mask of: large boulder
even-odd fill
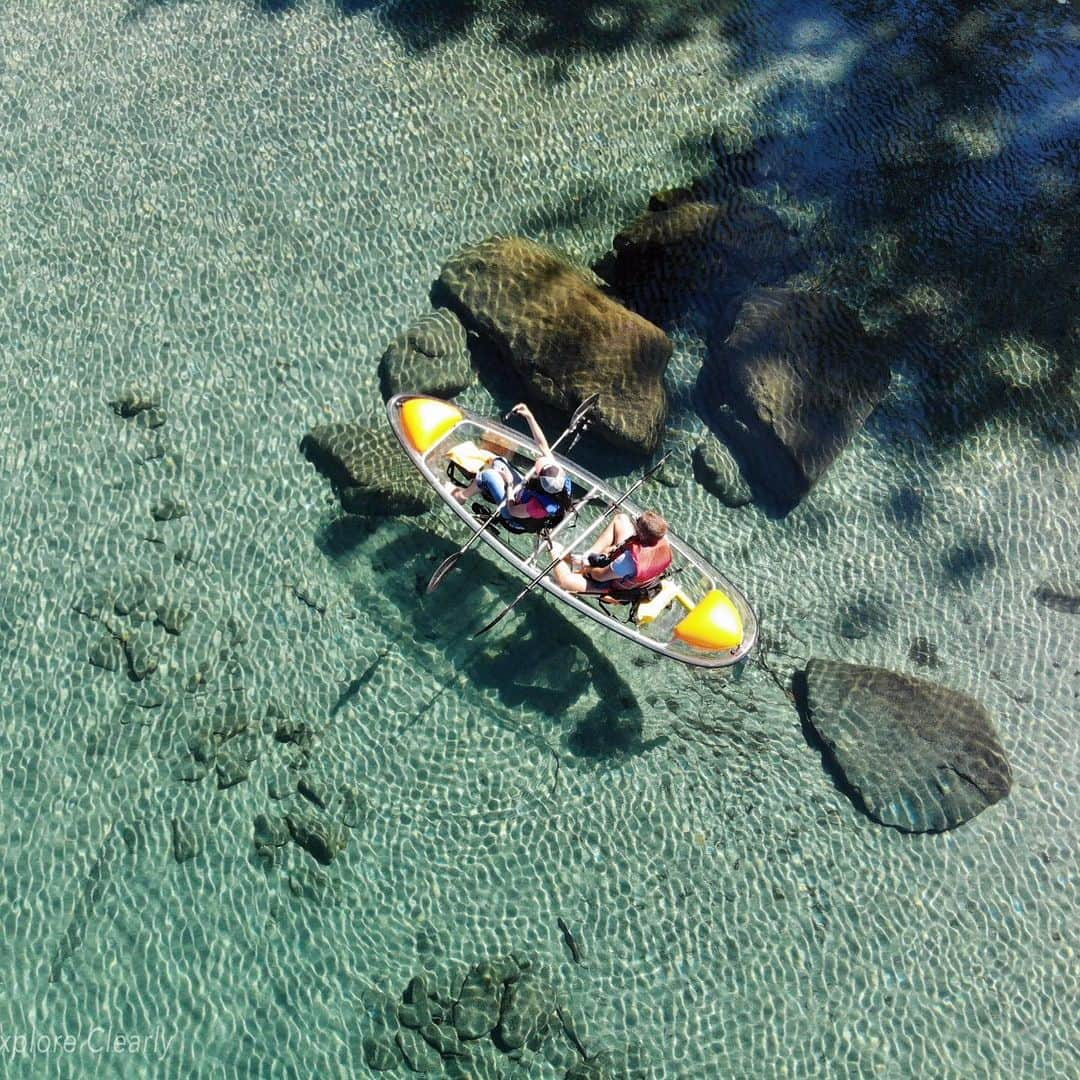
[[[963,823],[1006,796],[1011,786],[1011,771],[987,711],[973,698],[927,681],[883,669],[815,658],[805,668],[804,703],[806,717],[869,815],[878,822],[910,832],[943,831]]]
[[[519,237],[493,237],[460,252],[444,265],[438,282],[446,300],[502,354],[525,382],[529,398],[568,412],[594,392],[601,393],[594,428],[611,443],[622,448],[651,454],[659,445],[668,408],[663,377],[673,346],[664,332],[604,293],[590,272],[571,263],[564,254]]]
[[[389,428],[377,427],[373,428],[353,423],[334,423],[316,426],[301,440],[300,449],[322,474],[330,480],[344,510],[349,513],[377,516],[422,514],[432,506],[436,496],[414,467]]]
[[[722,345],[712,346],[699,378],[699,396],[708,421],[737,442],[750,480],[788,507],[795,505],[835,460],[887,391],[891,379],[887,362],[871,341],[855,312],[835,296],[785,288],[754,289],[740,308],[733,331]],[[719,416],[728,405],[739,424],[730,428]]]
[[[796,267],[793,236],[773,211],[733,192],[712,199],[681,188],[652,195],[647,210],[613,239],[614,254],[604,264],[603,272],[619,295],[637,312],[658,323],[668,323],[696,304],[713,320],[724,319],[730,301],[754,285],[780,282]]]
[[[402,392],[427,394],[443,398],[451,398],[469,385],[473,377],[465,330],[458,318],[447,309],[441,308],[419,318],[390,344],[381,358],[379,368],[382,393],[385,399]]]

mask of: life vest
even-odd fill
[[[537,477],[532,477],[524,484],[520,501],[534,503],[543,508],[543,516],[560,519],[570,508],[572,504],[572,482],[568,475],[562,489],[557,492],[549,492],[544,489]],[[529,506],[531,516],[541,516],[533,512],[532,505]]]
[[[610,583],[613,590],[627,590],[640,588],[656,580],[668,569],[672,562],[672,553],[667,538],[663,537],[651,546],[643,545],[637,537],[633,536],[622,544],[613,554],[611,562],[624,553],[629,553],[634,562],[635,572],[631,577],[624,577]]]

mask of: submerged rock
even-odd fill
[[[116,671],[122,664],[126,664],[126,657],[121,643],[111,635],[103,635],[91,648],[88,655],[88,663],[107,671]]]
[[[526,384],[530,399],[570,412],[594,391],[601,394],[593,428],[617,447],[651,454],[659,445],[668,409],[663,377],[673,346],[663,331],[609,297],[599,287],[594,276],[557,251],[519,237],[493,237],[460,252],[444,265],[438,282],[450,301],[507,359]]]
[[[176,863],[182,863],[195,857],[201,853],[203,845],[201,836],[189,823],[178,817],[172,817],[171,822],[172,852]]]
[[[609,1051],[603,1051],[586,1061],[580,1061],[567,1070],[564,1076],[564,1080],[616,1080],[617,1075],[612,1056]]]
[[[381,1032],[377,1035],[370,1035],[364,1038],[362,1046],[365,1064],[374,1071],[386,1071],[397,1068],[401,1061],[401,1054],[396,1050],[394,1042],[388,1033]]]
[[[142,413],[156,409],[159,403],[155,395],[139,388],[128,388],[123,391],[114,399],[108,403],[116,415],[126,419],[138,416]]]
[[[730,450],[725,444],[711,434],[696,445],[693,454],[693,465],[694,475],[699,484],[730,508],[739,508],[752,502],[753,494]]]
[[[433,505],[436,496],[414,467],[389,428],[371,428],[351,422],[315,426],[301,441],[300,450],[331,483],[344,510],[349,513],[378,516],[422,514]]]
[[[1034,594],[1036,600],[1053,610],[1069,614],[1080,614],[1080,581],[1069,583],[1056,581],[1042,583],[1036,590]]]
[[[306,850],[321,864],[329,865],[338,854],[348,845],[348,833],[335,822],[323,817],[299,811],[292,811],[286,815],[285,820],[290,834],[295,843]]]
[[[490,1034],[499,1022],[502,997],[504,972],[498,963],[484,962],[472,967],[466,978],[453,1011],[453,1024],[460,1038],[465,1040],[481,1038]]]
[[[493,1034],[494,1041],[501,1050],[509,1052],[519,1049],[545,1033],[549,1025],[552,1010],[548,994],[534,975],[526,973],[505,988],[499,1021]]]
[[[408,1028],[402,1028],[396,1034],[395,1041],[406,1063],[411,1070],[418,1073],[431,1072],[441,1069],[442,1059],[439,1053],[415,1031]]]
[[[167,498],[152,506],[150,513],[154,520],[160,522],[166,522],[176,520],[189,514],[189,508],[183,501],[171,498]]]
[[[459,319],[449,310],[441,308],[419,318],[388,346],[380,361],[379,367],[381,387],[384,399],[403,392],[424,393],[443,398],[451,398],[470,384],[474,377],[467,345],[467,334]]]
[[[690,305],[699,304],[711,319],[721,316],[726,303],[754,285],[781,282],[795,267],[793,237],[774,212],[733,192],[712,199],[684,188],[653,194],[647,210],[613,239],[614,256],[604,268],[613,287],[634,309],[653,321],[665,323],[684,313]]]
[[[805,702],[807,717],[868,814],[878,822],[911,832],[942,831],[963,823],[1006,796],[1011,786],[1011,771],[987,711],[971,697],[920,679],[882,669],[814,658],[805,670]]]
[[[734,329],[720,348],[712,348],[699,378],[700,399],[709,421],[738,440],[741,454],[753,470],[751,480],[791,507],[805,495],[847,445],[888,389],[890,376],[887,362],[873,346],[857,315],[835,296],[781,288],[761,288],[752,292],[739,310]],[[732,427],[722,412],[729,404],[740,426]]]

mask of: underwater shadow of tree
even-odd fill
[[[563,79],[576,59],[609,56],[637,46],[672,47],[700,32],[735,4],[735,0],[606,0],[325,0],[344,17],[370,13],[413,53],[423,53],[467,35],[481,20],[493,23],[498,44],[516,53],[549,61],[548,80]],[[280,16],[313,0],[242,0],[245,6],[269,16]],[[126,18],[136,20],[152,9],[179,6],[192,0],[132,0]]]
[[[527,598],[494,634],[473,640],[470,636],[493,611],[481,608],[476,594],[497,588],[501,602],[509,602],[523,586],[520,578],[505,571],[478,552],[466,555],[453,575],[429,598],[423,591],[437,563],[452,551],[445,540],[419,527],[425,543],[401,535],[385,542],[373,554],[373,562],[383,573],[378,597],[393,604],[415,628],[414,636],[420,646],[431,644],[449,664],[464,672],[475,686],[491,689],[508,709],[525,707],[557,720],[566,716],[591,686],[598,700],[592,707],[574,713],[574,727],[566,734],[566,746],[578,757],[603,758],[641,752],[656,744],[642,740],[643,713],[630,686],[584,632],[563,616],[546,596]]]
[[[256,12],[269,16],[280,16],[311,2],[311,0],[242,0],[243,4]],[[152,10],[193,4],[194,0],[130,0],[129,6],[124,18],[128,21],[138,20]],[[356,15],[375,10],[384,4],[386,0],[326,0],[342,14],[348,16]]]
[[[574,61],[584,58],[610,56],[637,46],[673,47],[709,27],[733,5],[733,0],[625,0],[617,4],[604,0],[400,0],[380,6],[377,17],[413,52],[423,52],[468,33],[481,19],[494,23],[497,41],[504,47],[523,55],[549,60],[549,79],[563,79]]]
[[[863,50],[838,81],[806,130],[793,132],[784,119],[798,90],[777,81],[760,108],[771,128],[751,144],[726,147],[721,133],[689,136],[675,149],[693,167],[708,162],[699,186],[719,192],[768,187],[822,206],[835,236],[817,238],[814,277],[826,287],[863,295],[865,308],[889,328],[882,346],[916,382],[923,437],[933,445],[950,445],[994,423],[1022,426],[1056,444],[1080,439],[1080,402],[1076,384],[1078,332],[1073,314],[1080,275],[1079,178],[1066,164],[1080,158],[1080,135],[1044,104],[1058,92],[1050,79],[1036,92],[1021,70],[1035,57],[1050,58],[1080,78],[1080,50],[1053,41],[1061,13],[1024,5],[1038,33],[1017,35],[1011,5],[999,2],[977,13],[960,13],[949,4],[930,4],[917,25],[893,23],[887,6],[853,0],[844,8],[876,34],[875,48]],[[770,26],[760,40],[746,23],[735,51],[736,81],[760,80],[802,54],[793,13],[791,27]],[[1019,339],[1032,343],[1047,362],[1028,373],[999,368],[993,357]],[[994,145],[964,147],[964,139],[976,140],[978,124]]]

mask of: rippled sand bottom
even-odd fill
[[[646,6],[633,24],[588,3],[549,41],[542,10],[351,4],[8,4],[0,16],[2,476],[0,791],[4,814],[0,1051],[5,1067],[43,1075],[366,1075],[363,1048],[382,999],[424,971],[451,997],[471,964],[512,951],[527,955],[591,1053],[610,1050],[615,1076],[1068,1076],[1077,1059],[1076,712],[1080,621],[1034,599],[1040,583],[1080,566],[1075,383],[1057,343],[1058,198],[1068,184],[1056,109],[1076,55],[1052,25],[1031,30],[1036,47],[1057,40],[1053,65],[1004,52],[992,110],[972,116],[948,109],[950,87],[917,81],[933,35],[857,8]],[[784,519],[724,508],[695,484],[687,452],[651,490],[656,506],[755,601],[765,638],[755,662],[726,679],[663,663],[534,596],[484,639],[469,638],[521,584],[478,551],[430,598],[422,585],[463,536],[439,511],[411,521],[344,519],[296,443],[326,418],[382,421],[376,364],[385,344],[419,311],[442,261],[460,245],[500,231],[550,240],[591,262],[655,190],[708,172],[716,128],[730,147],[756,149],[737,176],[808,239],[815,257],[799,282],[840,291],[874,328],[903,341],[889,397],[805,502]],[[917,673],[973,695],[990,709],[1015,771],[1011,796],[952,834],[912,837],[871,823],[834,784],[785,693],[790,673],[816,655]],[[328,866],[294,843],[256,850],[256,820],[320,811],[348,843]],[[685,332],[669,372],[672,444],[704,430],[691,405],[702,346]],[[578,1055],[558,1028],[518,1066],[485,1049],[486,1075],[561,1076]],[[107,402],[132,385],[160,398],[164,426],[117,417]],[[130,680],[117,638],[160,660],[147,679]],[[944,173],[918,157],[934,134],[960,156]],[[632,465],[586,443],[587,463],[616,478]],[[506,407],[477,385],[462,400],[484,412]],[[970,24],[950,48],[990,49]],[[556,920],[562,918],[582,950],[576,964]]]

